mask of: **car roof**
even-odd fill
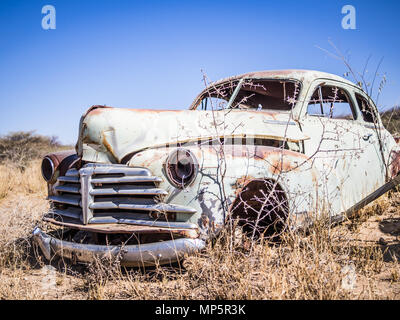
[[[258,71],[246,73],[239,75],[222,79],[212,83],[214,85],[228,81],[240,79],[293,79],[298,80],[303,82],[306,81],[312,82],[315,79],[323,78],[324,79],[330,79],[343,82],[355,86],[354,83],[344,78],[337,75],[320,71],[312,70],[290,69],[286,70],[274,70]]]

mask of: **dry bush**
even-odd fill
[[[0,163],[8,162],[9,163],[15,165],[20,168],[24,169],[31,160],[40,158],[47,153],[61,148],[62,146],[55,136],[49,137],[36,134],[32,131],[28,132],[19,131],[21,132],[16,132],[10,133],[4,136],[0,136]]]
[[[400,106],[395,106],[381,113],[381,117],[383,124],[388,131],[392,134],[395,135],[399,135],[400,133]]]
[[[0,201],[13,193],[17,193],[30,194],[37,193],[44,196],[47,191],[47,186],[41,175],[40,163],[43,156],[48,153],[70,148],[70,146],[64,146],[59,143],[56,137],[48,137],[35,134],[32,132],[21,132],[11,133],[4,136],[0,136]]]

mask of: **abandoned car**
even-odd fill
[[[334,220],[341,220],[347,214],[362,207],[398,184],[400,149],[391,135],[383,126],[375,105],[371,99],[360,87],[341,77],[323,72],[299,70],[283,70],[248,73],[211,83],[197,97],[188,110],[150,110],[115,108],[104,106],[93,106],[81,117],[78,140],[74,151],[49,154],[42,160],[42,176],[47,181],[50,210],[33,232],[33,238],[47,259],[60,256],[79,262],[90,262],[94,256],[119,255],[121,264],[129,266],[164,264],[179,260],[183,256],[203,249],[208,239],[212,238],[233,221],[247,233],[258,235],[287,228],[295,229],[309,225],[319,215],[326,214]]]

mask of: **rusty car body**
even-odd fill
[[[285,70],[248,73],[211,83],[196,98],[188,110],[150,110],[115,108],[104,106],[92,106],[81,118],[76,151],[51,154],[43,158],[42,169],[43,176],[48,183],[48,196],[52,209],[43,217],[43,225],[34,230],[33,237],[48,260],[57,255],[88,263],[95,256],[120,255],[122,264],[134,266],[170,263],[179,260],[183,255],[203,249],[207,240],[215,236],[231,221],[242,221],[241,226],[249,232],[264,232],[278,219],[285,227],[294,229],[306,226],[323,213],[337,220],[375,199],[398,183],[400,149],[391,135],[384,127],[373,101],[360,87],[341,77],[323,72],[302,70]]]

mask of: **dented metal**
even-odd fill
[[[36,228],[33,232],[33,238],[39,245],[45,257],[50,261],[55,254],[63,257],[82,262],[89,262],[93,261],[95,257],[100,258],[106,258],[110,259],[115,258],[119,259],[121,265],[141,267],[144,266],[154,266],[160,264],[166,264],[174,262],[182,258],[185,254],[189,254],[200,250],[205,247],[205,242],[199,239],[189,239],[183,238],[179,239],[148,244],[134,245],[127,245],[113,246],[73,243],[75,242],[62,241],[43,232],[40,228]]]
[[[336,220],[350,211],[357,209],[399,183],[397,176],[400,170],[400,149],[395,140],[383,126],[377,112],[377,118],[372,124],[358,105],[360,97],[370,102],[372,108],[376,109],[371,100],[359,87],[341,77],[316,71],[286,70],[249,73],[215,82],[200,93],[188,110],[177,111],[161,110],[120,109],[94,105],[81,118],[76,152],[80,162],[62,171],[55,182],[49,184],[49,199],[54,207],[47,217],[47,222],[78,230],[110,234],[117,232],[140,234],[145,229],[129,229],[129,226],[148,228],[146,232],[153,235],[152,242],[142,244],[155,254],[161,246],[163,250],[161,262],[176,260],[186,253],[203,247],[204,241],[215,235],[233,218],[252,218],[251,209],[274,212],[275,219],[284,214],[285,223],[292,228],[304,227],[323,212]],[[104,247],[66,242],[68,256],[76,250],[85,262],[96,252],[104,253]],[[168,163],[178,148],[188,151],[196,160],[196,170],[187,170],[184,163],[173,165]],[[65,240],[50,240],[37,230],[35,237],[46,255],[58,252]],[[219,109],[202,103],[213,91],[212,96],[221,93],[228,109]],[[171,241],[177,243],[175,256],[160,241],[159,235],[164,234],[166,229],[171,231]],[[188,184],[180,187],[171,182],[171,173],[173,169],[174,180],[189,173],[194,175]],[[140,245],[125,257],[127,264],[138,264]],[[268,192],[277,195],[275,201],[268,202],[269,207],[259,206],[261,196]],[[333,116],[335,106],[350,105],[351,114]],[[319,107],[315,97],[321,98],[321,115],[310,114],[314,103]],[[263,95],[271,101],[272,110],[261,103]],[[323,101],[323,91],[332,88],[328,101]],[[325,102],[330,106],[330,114],[323,114]],[[262,96],[244,96],[249,91]],[[190,243],[191,250],[185,250],[184,244]],[[249,107],[251,98],[256,106]],[[282,203],[272,208],[278,199]]]

